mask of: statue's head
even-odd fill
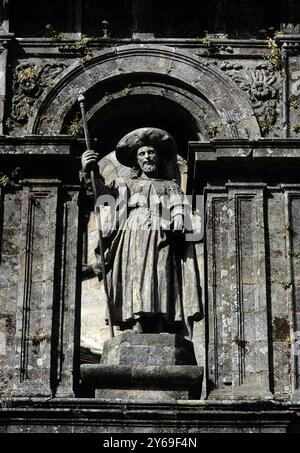
[[[136,158],[138,167],[140,168],[142,172],[147,173],[154,173],[157,171],[159,159],[159,154],[155,147],[153,146],[142,146],[137,150],[137,154]]]
[[[120,163],[135,169],[139,169],[145,173],[155,173],[159,167],[163,166],[169,162],[177,153],[177,147],[174,138],[164,130],[156,128],[140,128],[131,132],[121,139],[116,148],[116,156]]]

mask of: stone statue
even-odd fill
[[[116,157],[120,163],[132,168],[132,177],[124,181],[117,179],[111,186],[106,186],[100,176],[98,184],[98,194],[111,194],[115,199],[114,211],[119,215],[114,218],[114,226],[108,231],[103,231],[105,243],[105,259],[109,280],[109,294],[113,315],[113,324],[123,330],[131,329],[138,333],[169,332],[191,337],[193,321],[202,319],[200,282],[194,243],[185,241],[186,224],[184,220],[185,206],[184,194],[176,182],[167,175],[168,164],[176,155],[177,150],[176,143],[172,136],[163,130],[155,128],[141,128],[131,132],[121,139],[116,148]],[[95,166],[99,157],[94,151],[88,150],[82,155],[83,179],[88,189],[89,183],[89,173]],[[126,215],[120,215],[125,209]]]
[[[8,13],[9,5],[9,0],[0,0],[0,30],[7,32],[9,31],[9,23],[8,25],[9,19],[9,11]]]

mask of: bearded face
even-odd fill
[[[137,153],[137,162],[142,171],[146,174],[156,173],[158,166],[158,154],[155,148],[150,146],[144,146],[140,148],[139,149]]]

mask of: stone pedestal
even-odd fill
[[[131,400],[174,401],[178,399],[200,399],[203,374],[203,367],[197,366],[192,342],[173,334],[135,334],[127,332],[105,342],[101,361],[99,365],[86,364],[81,366],[82,379],[96,389],[96,397],[112,400]]]

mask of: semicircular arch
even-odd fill
[[[163,46],[145,45],[129,45],[109,49],[101,52],[83,65],[76,63],[61,74],[54,86],[40,98],[36,113],[30,120],[28,127],[28,134],[39,134],[56,135],[62,133],[63,127],[70,112],[76,108],[78,97],[83,88],[86,96],[88,117],[92,119],[99,109],[103,108],[105,104],[134,93],[151,94],[163,97],[177,103],[187,110],[199,127],[199,136],[206,138],[204,132],[208,125],[212,123],[219,127],[222,137],[233,138],[248,138],[255,139],[260,137],[260,130],[252,108],[244,93],[224,73],[214,66],[209,66],[196,56],[192,56],[184,51]]]

